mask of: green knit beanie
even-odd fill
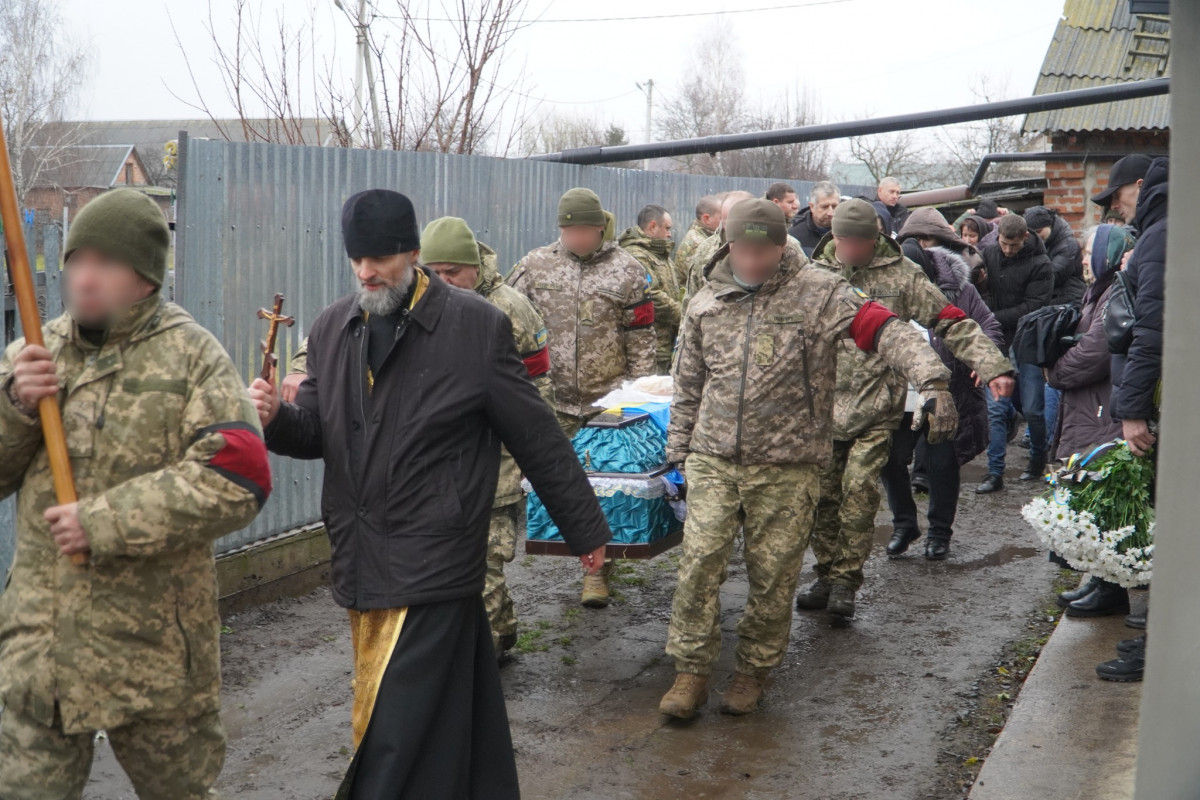
[[[573,188],[564,193],[559,202],[557,215],[559,228],[577,225],[586,225],[604,228],[607,222],[600,199],[594,191],[584,188]]]
[[[127,265],[158,288],[162,287],[165,278],[170,242],[170,232],[164,216],[157,204],[147,196],[133,189],[116,189],[100,195],[88,203],[79,211],[69,229],[64,259],[69,258],[74,251],[83,248],[94,249]]]
[[[837,236],[841,236],[875,240],[879,234],[878,216],[872,204],[859,198],[854,198],[838,206],[834,213],[832,224],[832,233]]]
[[[442,217],[429,222],[420,237],[420,259],[423,264],[450,264],[474,266],[478,267],[481,263],[479,247],[475,237],[465,220],[457,217]]]

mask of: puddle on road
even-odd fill
[[[942,567],[951,571],[975,570],[987,567],[1003,566],[1016,560],[1032,558],[1039,554],[1039,550],[1031,547],[1005,546],[980,558],[968,561],[957,561],[949,560],[942,563]]]

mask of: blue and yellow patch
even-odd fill
[[[544,328],[538,331],[535,335],[536,342],[538,349],[545,347],[548,340],[548,331]]]

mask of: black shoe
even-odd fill
[[[921,534],[920,530],[916,529],[899,529],[894,531],[890,541],[886,547],[886,552],[889,557],[896,557],[906,552],[912,542],[920,538]]]
[[[923,476],[914,476],[911,480],[911,484],[914,494],[928,494],[930,490],[928,480]]]
[[[975,490],[977,494],[989,494],[1003,489],[1003,479],[1002,475],[989,474],[982,483],[977,486]]]
[[[1125,618],[1124,624],[1131,629],[1146,630],[1148,612],[1129,613]]]
[[[1019,481],[1026,482],[1044,479],[1046,472],[1046,463],[1044,459],[1030,459],[1025,471],[1019,477]]]
[[[1146,638],[1143,634],[1143,636],[1122,640],[1115,646],[1119,656],[1125,656],[1140,649],[1144,649],[1146,645]]]
[[[1137,682],[1143,679],[1145,659],[1145,643],[1143,638],[1141,645],[1117,659],[1096,665],[1097,676],[1104,680],[1120,682]]]
[[[949,554],[950,548],[948,540],[938,539],[927,539],[924,554],[925,559],[932,561],[938,561],[945,560]]]
[[[1057,604],[1062,608],[1067,608],[1070,604],[1083,598],[1095,591],[1101,582],[1101,578],[1093,577],[1088,580],[1080,584],[1076,589],[1065,591],[1059,594],[1057,600]]]
[[[1031,448],[1031,443],[1030,438],[1028,434],[1025,434],[1018,443],[1020,447],[1027,450]]]
[[[502,654],[512,649],[516,645],[518,638],[516,633],[508,633],[500,636],[499,641],[499,647]]]
[[[1065,612],[1067,616],[1074,618],[1086,618],[1108,616],[1129,613],[1129,605],[1128,590],[1118,585],[1105,581],[1101,581],[1096,589],[1084,597],[1068,605]]]

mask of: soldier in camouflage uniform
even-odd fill
[[[571,438],[588,419],[603,410],[591,405],[626,380],[654,374],[656,346],[654,306],[646,291],[653,281],[642,265],[613,242],[602,238],[607,219],[595,192],[579,187],[564,193],[558,206],[559,241],[532,251],[516,264],[507,283],[527,297],[545,321],[550,337],[551,377],[560,424]],[[607,564],[603,571],[585,575],[581,602],[588,607],[606,607],[609,600],[608,577],[612,566]]]
[[[704,285],[706,271],[718,252],[726,242],[723,228],[724,222],[733,206],[742,200],[754,198],[751,193],[737,190],[725,194],[720,213],[721,225],[715,233],[699,245],[692,256],[689,274],[685,287],[683,307],[685,313],[689,301]],[[799,241],[788,234],[788,243],[798,249],[802,249]],[[807,262],[806,257],[801,253],[801,258]]]
[[[677,285],[682,292],[686,290],[691,261],[697,248],[717,230],[720,224],[720,213],[723,197],[719,195],[705,195],[698,202],[696,208],[696,217],[685,233],[675,251],[673,261]]]
[[[743,715],[757,709],[766,676],[784,658],[791,622],[791,601],[818,503],[818,468],[829,461],[838,345],[847,337],[901,371],[937,406],[929,423],[941,436],[958,425],[955,407],[947,388],[949,372],[921,335],[882,306],[872,302],[836,274],[807,265],[799,249],[787,241],[783,212],[770,200],[754,199],[735,204],[725,224],[729,240],[708,270],[706,286],[695,297],[684,320],[674,372],[674,393],[668,437],[668,459],[684,468],[688,481],[688,513],[666,651],[675,660],[677,679],[659,706],[664,715],[689,719],[708,699],[708,677],[721,645],[720,588],[741,527],[750,592],[738,630],[735,673],[720,710]]]
[[[841,622],[854,616],[854,596],[864,580],[862,568],[870,552],[880,499],[879,475],[889,456],[891,435],[904,416],[907,383],[895,369],[874,354],[843,346],[838,356],[837,387],[834,409],[834,459],[821,473],[821,496],[812,543],[818,580],[796,598],[798,609],[827,609]],[[904,257],[895,239],[880,233],[873,205],[862,200],[852,200],[837,207],[833,219],[833,228],[814,249],[814,264],[839,275],[897,314],[904,321],[913,321],[942,337],[953,354],[976,372],[998,394],[1012,392],[1011,364],[971,318],[954,306],[914,263]]]
[[[656,374],[669,375],[680,318],[681,291],[677,283],[671,257],[671,240],[672,218],[664,207],[657,205],[648,205],[639,212],[637,225],[626,230],[619,238],[618,245],[640,262],[652,279],[649,291],[655,314],[654,326],[657,339]]]
[[[64,273],[69,312],[44,325],[45,349],[15,341],[0,360],[0,495],[18,493],[16,557],[0,605],[0,796],[7,800],[81,797],[90,772],[95,732],[104,730],[141,800],[197,800],[208,796],[224,762],[225,736],[219,718],[219,620],[213,541],[251,523],[270,491],[270,473],[258,419],[239,375],[221,345],[183,310],[160,296],[171,236],[160,209],[146,196],[124,188],[102,195],[81,209],[69,232]],[[58,505],[36,409],[39,398],[58,394],[79,501]],[[64,556],[86,552],[87,565],[75,566]]]
[[[497,269],[495,252],[487,245],[477,241],[465,221],[455,217],[446,217],[429,222],[421,235],[420,254],[422,263],[448,283],[456,287],[476,292],[504,312],[512,323],[514,340],[531,378],[548,405],[554,408],[554,397],[550,377],[550,360],[544,323],[528,299],[504,283]],[[521,473],[513,458],[502,447],[499,478],[490,521],[484,601],[497,654],[501,655],[515,645],[517,637],[517,617],[505,582],[504,566],[515,558],[521,504],[525,497],[520,485]]]

